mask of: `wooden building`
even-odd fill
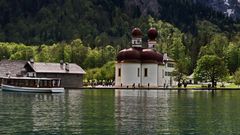
[[[14,77],[18,76],[27,77],[49,78],[61,78],[61,81],[62,87],[67,88],[81,88],[83,85],[83,76],[85,72],[81,67],[76,64],[72,63],[64,63],[62,62],[58,63],[54,63],[34,62],[33,60],[29,61],[14,61],[4,60],[0,62],[0,77],[5,77],[9,75]]]

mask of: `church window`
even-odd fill
[[[118,77],[121,77],[121,68],[118,68]]]
[[[148,75],[148,68],[144,68],[144,77],[147,77]]]
[[[162,70],[162,78],[164,78],[164,70]]]
[[[140,69],[138,67],[137,71],[137,75],[139,78],[140,74]]]

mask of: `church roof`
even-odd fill
[[[159,63],[159,64],[163,63],[163,55],[160,53],[154,50],[149,48],[145,48],[144,50],[144,48],[136,47],[131,47],[133,48],[124,49],[119,52],[117,56],[117,60],[118,62],[125,61],[135,61],[146,62],[150,62]]]

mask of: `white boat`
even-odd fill
[[[5,77],[7,78],[2,78],[2,85],[1,87],[2,91],[22,92],[26,92],[43,93],[60,93],[64,92],[64,88],[62,87],[60,87],[61,80],[57,78],[39,78],[21,77]]]

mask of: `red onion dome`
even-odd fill
[[[158,33],[156,29],[154,28],[150,28],[148,31],[148,36],[149,40],[155,40],[158,35]]]
[[[163,63],[163,55],[161,53],[157,52],[158,58],[157,60],[159,63]]]
[[[141,38],[143,34],[142,31],[138,28],[134,28],[132,31],[132,37],[139,38]]]
[[[142,50],[141,59],[143,61],[152,61],[160,63],[162,63],[163,59],[163,56],[159,53],[152,49],[144,49]]]
[[[121,61],[124,60],[125,56],[125,53],[127,49],[124,49],[120,51],[117,55],[117,61]]]
[[[124,49],[119,52],[117,56],[117,60],[118,62],[123,61],[131,60],[135,60],[139,61],[141,58],[141,48],[131,48],[127,49]]]

